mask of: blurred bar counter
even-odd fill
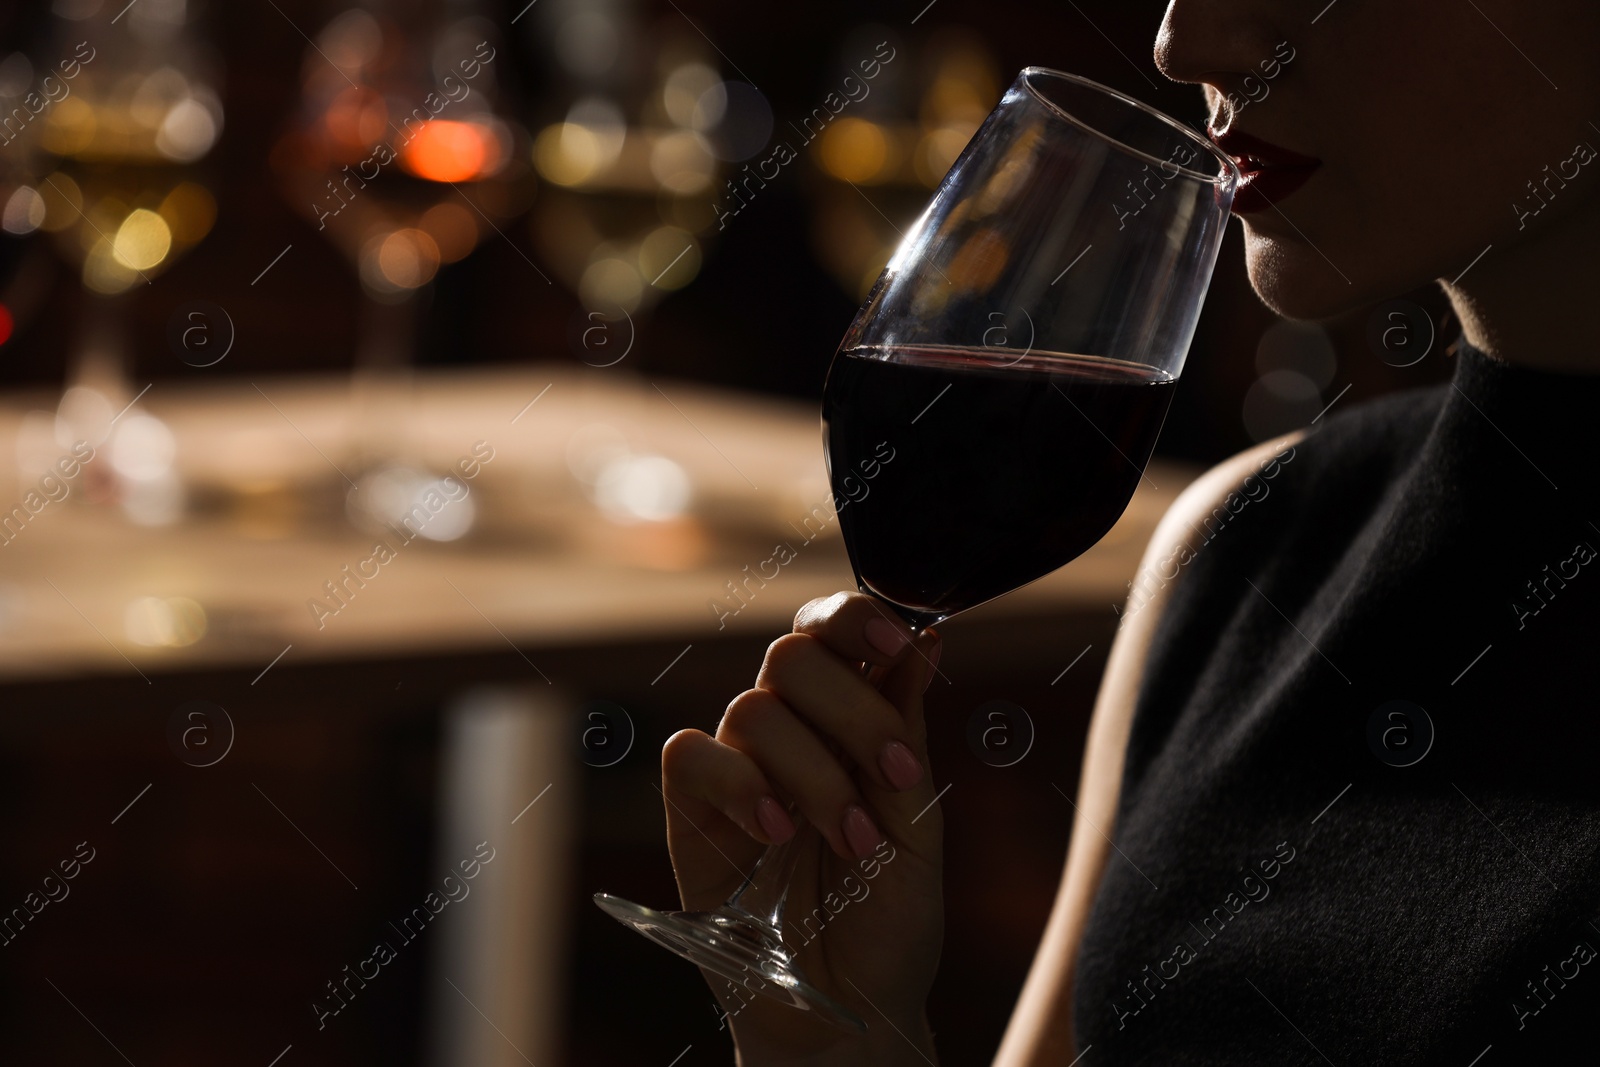
[[[0,977],[0,1019],[13,1043],[76,1062],[106,1055],[100,1039],[39,976],[46,975],[136,1062],[269,1062],[292,1044],[283,1064],[639,1064],[725,1064],[732,1058],[709,991],[685,963],[623,929],[588,902],[601,889],[665,907],[677,899],[664,842],[657,752],[667,735],[689,725],[710,731],[805,600],[854,586],[826,481],[816,406],[582,367],[434,372],[356,385],[335,377],[150,387],[69,397],[20,394],[0,400],[0,445],[19,457],[0,498],[23,508],[0,543],[0,790],[0,831],[14,860],[0,890],[19,902],[62,849],[86,838],[100,851],[72,894],[11,943]],[[1118,526],[1088,554],[1047,578],[944,625],[943,682],[929,690],[930,758],[946,818],[948,935],[931,1007],[947,1063],[986,1061],[998,1040],[1048,913],[1069,835],[1082,737],[1128,580],[1159,516],[1195,471],[1156,461]],[[326,983],[357,963],[481,841],[497,852],[466,900],[321,1028],[311,1005],[333,1005]],[[996,705],[1026,714],[1035,732],[1019,762],[1001,768],[981,760],[968,739]],[[96,443],[67,489],[41,480],[80,438]],[[610,714],[613,749],[583,745],[598,708]],[[215,710],[207,721],[188,718],[196,700]]]

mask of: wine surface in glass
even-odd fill
[[[865,346],[840,352],[830,368],[823,401],[825,451],[845,541],[861,588],[889,600],[911,624],[925,627],[1033,581],[1076,558],[1103,536],[1123,513],[1145,468],[1168,409],[1177,379],[1149,366],[1097,357],[1031,351],[1018,358],[1007,349],[936,346]]]

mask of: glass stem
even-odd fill
[[[68,369],[67,386],[87,386],[101,393],[116,411],[134,399],[128,373],[128,357],[124,317],[125,301],[119,297],[104,297],[86,293],[81,308],[81,324],[76,354]]]
[[[725,907],[745,914],[772,928],[781,940],[783,915],[789,885],[797,859],[803,848],[815,846],[818,833],[811,823],[795,813],[795,805],[790,805],[790,814],[797,827],[796,833],[785,842],[768,847],[740,886],[726,901]]]
[[[365,300],[361,326],[362,332],[350,380],[356,429],[353,435],[361,469],[385,466],[408,458],[414,431],[409,419],[411,361],[417,317],[415,294],[393,303],[383,303],[369,297]]]

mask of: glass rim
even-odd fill
[[[1018,74],[1017,82],[1025,87],[1032,96],[1052,112],[1075,126],[1119,150],[1161,167],[1169,167],[1198,181],[1219,186],[1230,177],[1236,186],[1242,178],[1233,160],[1209,139],[1191,128],[1143,102],[1107,86],[1084,77],[1056,69],[1029,65]],[[1159,158],[1116,139],[1073,114],[1041,92],[1034,82],[1041,77],[1063,80],[1110,96],[1167,125],[1198,145],[1223,164],[1223,173],[1208,174]]]

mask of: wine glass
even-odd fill
[[[947,29],[912,47],[891,39],[895,60],[883,66],[868,95],[822,129],[808,151],[820,180],[803,183],[812,209],[811,243],[817,260],[852,299],[864,301],[902,236],[904,221],[915,216],[982,123],[1003,85],[1001,68],[985,41],[967,32]],[[838,49],[843,69],[850,70],[857,56],[872,55],[882,35],[869,26],[854,31]]]
[[[881,275],[833,357],[823,398],[824,446],[839,519],[859,587],[918,631],[1037,579],[1077,557],[1105,534],[1123,512],[1149,460],[1191,341],[1239,179],[1235,163],[1200,134],[1131,98],[1072,74],[1030,66],[1019,76],[961,154]],[[817,830],[801,820],[798,834],[767,850],[730,900],[712,913],[661,912],[602,893],[595,902],[625,924],[713,972],[860,1032],[862,1017],[807,981],[782,935],[787,882],[800,849],[815,846]]]
[[[210,232],[218,215],[205,164],[223,130],[222,65],[216,51],[199,32],[201,17],[183,0],[133,6],[115,19],[85,18],[94,6],[66,3],[51,6],[49,61],[30,81],[53,95],[20,132],[25,143],[5,150],[23,152],[28,181],[9,196],[6,224],[14,232],[45,231],[62,259],[77,268],[83,286],[63,393],[57,407],[57,445],[80,437],[96,448],[105,442],[126,458],[89,477],[100,488],[85,499],[118,504],[127,518],[141,525],[166,525],[182,518],[185,492],[171,460],[171,434],[157,418],[141,409],[131,377],[134,332],[126,324],[139,288],[150,285]],[[3,114],[14,119],[31,113],[5,102]]]
[[[419,4],[387,0],[364,0],[332,18],[305,49],[300,111],[280,137],[271,155],[286,199],[347,257],[359,276],[363,295],[361,333],[350,382],[357,443],[357,484],[346,509],[359,524],[376,530],[406,511],[438,476],[424,468],[410,400],[410,368],[424,306],[439,272],[465,257],[521,210],[527,167],[517,161],[518,129],[500,114],[500,69],[505,65],[495,24],[478,14],[476,0],[432,0]]]
[[[579,305],[570,332],[574,354],[593,367],[614,366],[656,304],[697,278],[717,232],[715,205],[722,193],[722,176],[766,146],[771,132],[771,111],[754,87],[723,79],[713,47],[674,16],[652,24],[631,0],[547,0],[527,16],[525,32],[538,41],[551,84],[540,105],[549,120],[533,137],[532,160],[543,182],[528,217],[529,234],[552,275],[577,296]]]

